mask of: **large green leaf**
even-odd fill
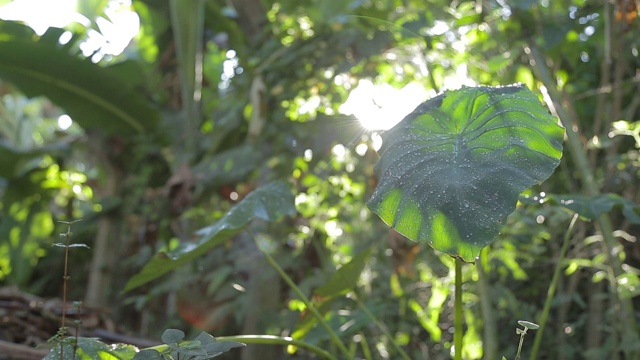
[[[459,90],[449,91],[425,102],[393,128],[382,135],[384,144],[380,150],[381,157],[376,166],[380,182],[368,204],[385,222],[410,239],[417,241],[427,241],[433,248],[466,261],[474,261],[481,249],[492,242],[498,234],[503,221],[514,209],[520,192],[550,176],[559,163],[562,153],[563,130],[531,91],[520,85],[502,87],[465,87]]]
[[[151,107],[143,95],[130,83],[113,74],[110,70],[71,55],[66,50],[47,41],[8,40],[10,41],[0,41],[0,78],[11,82],[28,96],[45,96],[62,108],[78,123],[84,128],[98,128],[110,133],[118,133],[124,135],[142,133],[154,128],[159,121],[159,113]]]
[[[125,287],[124,291],[128,291],[151,281],[204,254],[217,245],[233,236],[239,232],[254,219],[260,219],[271,222],[275,222],[287,215],[292,215],[296,213],[293,196],[288,185],[283,182],[274,182],[261,187],[251,193],[214,224],[198,231],[196,241],[182,244],[170,252],[161,252],[155,255],[138,274],[131,278]]]

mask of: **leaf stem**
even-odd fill
[[[455,304],[454,333],[454,349],[455,353],[454,358],[456,360],[462,360],[463,332],[463,323],[462,316],[463,318],[462,303],[462,260],[456,256],[455,261],[455,291],[454,298]]]
[[[268,252],[268,250],[263,248],[257,240],[256,242],[257,246],[262,252],[270,264],[279,274],[283,280],[287,283],[318,321],[321,326],[326,330],[332,341],[340,350],[348,360],[351,356],[349,351],[336,334],[327,323],[322,315],[308,298],[302,292],[293,281],[279,265]],[[256,240],[254,235],[252,234],[254,240]]]
[[[520,333],[520,338],[516,356],[515,359],[516,360],[520,360],[521,349],[523,344],[524,338],[526,334],[527,329],[526,328],[521,332]]]
[[[358,297],[354,295],[354,299],[370,320],[373,321],[375,324],[389,340],[394,349],[399,353],[401,358],[405,360],[412,360],[408,355],[400,346],[395,340],[391,333],[388,330],[370,311],[359,299]]]
[[[579,215],[576,213],[573,217],[565,234],[561,248],[558,261],[556,265],[548,291],[543,309],[541,314],[537,320],[540,327],[537,332],[535,337],[530,359],[533,360],[537,359],[538,350],[540,346],[545,325],[548,319],[552,301],[556,291],[561,270],[563,266],[563,262],[566,256],[570,242],[571,236]]]
[[[337,360],[337,358],[325,350],[312,344],[294,339],[290,337],[284,337],[268,335],[241,335],[237,336],[223,336],[214,338],[218,341],[232,341],[245,343],[271,345],[292,345],[309,351],[318,355],[324,359],[331,360]]]
[[[65,238],[64,267],[63,278],[63,294],[62,305],[61,324],[61,328],[66,330],[65,326],[66,318],[67,289],[68,285],[68,262],[70,245],[71,231],[71,223],[67,223],[67,232],[64,234],[62,234]],[[64,340],[64,330],[62,333],[61,340]]]
[[[361,339],[361,346],[364,356],[366,360],[373,360],[372,354],[371,353],[369,349],[368,343],[364,334],[365,333],[360,332]]]

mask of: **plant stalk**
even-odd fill
[[[455,304],[454,333],[454,360],[462,360],[463,332],[463,322],[462,299],[462,260],[456,256],[455,261],[455,289],[454,300]]]
[[[364,356],[366,360],[373,360],[373,358],[371,352],[370,352],[368,343],[364,334],[365,333],[360,332],[361,339],[361,346]]]
[[[549,316],[552,301],[555,294],[563,265],[563,262],[566,256],[570,242],[571,236],[579,215],[576,213],[573,217],[565,234],[558,259],[547,294],[543,310],[537,321],[540,327],[537,330],[530,358],[530,360],[536,360],[538,352],[540,347],[545,326]]]
[[[71,223],[67,223],[67,233],[64,234],[66,240],[65,243],[64,265],[63,280],[63,293],[62,306],[61,323],[61,327],[63,330],[61,340],[64,340],[64,334],[66,333],[66,329],[65,325],[66,321],[66,312],[68,280],[69,279],[68,272],[68,262],[70,247],[71,227]]]
[[[376,325],[389,340],[391,344],[394,348],[400,355],[403,360],[411,360],[407,353],[403,350],[395,340],[391,333],[387,329],[384,324],[381,323],[370,311],[359,299],[356,295],[354,297],[359,306],[364,312]]]
[[[67,231],[64,235],[66,240],[65,245],[64,267],[63,280],[63,293],[62,306],[60,340],[60,355],[63,360],[64,358],[64,338],[66,334],[66,326],[65,328],[66,316],[67,290],[68,284],[68,261],[70,248],[69,247],[70,243],[71,231],[71,223],[67,223]]]
[[[524,338],[526,334],[527,329],[525,328],[523,331],[522,333],[521,331],[519,343],[515,360],[520,360],[520,356],[521,350],[523,344]]]
[[[321,326],[326,330],[332,341],[340,350],[347,359],[351,357],[349,350],[346,347],[324,319],[324,318],[313,304],[302,292],[293,281],[266,250],[256,240],[256,243],[272,267],[276,270],[283,280],[287,283],[318,321]]]
[[[284,337],[268,335],[240,335],[238,336],[226,336],[216,337],[216,340],[221,341],[231,341],[254,344],[273,345],[284,345],[286,346],[290,345],[307,350],[318,355],[322,358],[328,360],[337,360],[337,358],[325,350],[312,344],[294,339],[290,337]]]

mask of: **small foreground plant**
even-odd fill
[[[142,350],[133,357],[133,360],[166,360],[170,359],[199,360],[211,359],[233,348],[245,346],[245,344],[232,341],[225,341],[219,342],[212,336],[205,332],[201,332],[194,340],[184,340],[186,334],[180,330],[172,329],[167,329],[162,336],[162,342],[166,345],[161,345],[157,347]]]
[[[74,221],[58,221],[67,226],[67,231],[59,235],[65,239],[65,243],[54,243],[53,246],[57,247],[61,247],[65,249],[64,258],[63,289],[63,293],[61,315],[61,324],[57,333],[48,342],[56,343],[56,347],[51,351],[59,351],[59,359],[66,359],[65,354],[65,348],[67,344],[71,347],[71,351],[67,351],[67,354],[71,354],[71,359],[75,359],[75,356],[78,343],[78,331],[80,323],[79,319],[74,320],[76,332],[74,338],[67,338],[66,316],[67,308],[68,279],[70,279],[68,267],[69,263],[69,255],[70,249],[80,247],[85,248],[89,248],[86,244],[78,243],[72,243],[71,238],[72,234],[71,227],[74,223],[81,221],[83,219],[79,219]],[[76,314],[80,314],[81,302],[74,302],[74,307],[78,310]]]
[[[525,335],[527,334],[527,330],[537,330],[540,326],[536,324],[528,321],[521,320],[517,322],[519,323],[518,324],[524,327],[522,328],[516,328],[516,334],[520,335],[520,338],[516,356],[514,360],[519,360],[522,347]],[[502,360],[507,360],[503,355]]]
[[[43,360],[80,360],[112,359],[127,360],[131,359],[140,360],[156,359],[169,360],[177,359],[190,360],[204,360],[213,358],[233,348],[246,346],[242,343],[231,341],[218,341],[212,336],[204,332],[197,336],[194,340],[184,341],[185,333],[175,329],[167,329],[162,336],[162,341],[167,344],[139,351],[134,346],[126,344],[119,344],[109,345],[94,338],[79,337],[80,319],[74,319],[75,331],[75,337],[66,336],[69,329],[66,326],[66,308],[69,274],[68,267],[69,249],[78,247],[89,248],[86,244],[76,243],[71,243],[71,226],[80,220],[60,222],[67,225],[67,232],[59,234],[67,240],[63,243],[54,243],[53,246],[65,248],[61,325],[58,331],[48,342],[55,344]],[[81,302],[73,302],[77,314],[81,314]]]

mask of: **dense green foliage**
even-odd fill
[[[546,182],[522,193],[513,213],[504,220],[497,240],[483,250],[477,264],[464,264],[464,359],[515,357],[519,339],[514,330],[519,319],[539,323],[555,266],[561,269],[544,332],[539,331],[538,359],[629,359],[637,357],[640,257],[640,178],[638,8],[633,1],[540,0],[506,1],[330,0],[132,1],[132,8],[140,18],[140,31],[124,53],[112,56],[98,50],[84,56],[82,43],[100,28],[95,19],[106,14],[107,0],[83,0],[80,10],[90,19],[90,25],[71,24],[66,31],[51,28],[41,36],[20,23],[0,22],[0,283],[44,296],[60,297],[64,263],[61,248],[51,246],[61,232],[56,220],[84,219],[74,225],[74,240],[92,248],[71,250],[68,298],[107,309],[120,328],[159,340],[165,328],[202,329],[216,336],[266,334],[303,341],[344,359],[344,351],[359,359],[449,359],[454,330],[452,304],[455,259],[393,232],[365,206],[379,182],[374,169],[380,132],[363,131],[356,117],[339,113],[356,84],[367,81],[399,88],[416,81],[432,95],[462,85],[504,85],[522,82],[566,129],[564,154],[556,172]],[[234,349],[218,358],[305,359],[316,355],[291,345]],[[69,128],[58,127],[58,118],[67,113],[74,121]],[[582,215],[573,232],[566,232],[575,211]],[[524,344],[523,359],[531,355],[531,345]]]

